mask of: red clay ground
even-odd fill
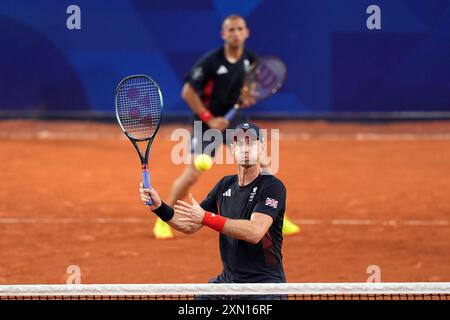
[[[320,122],[260,122],[263,127],[281,128],[282,135],[279,178],[286,184],[288,192],[287,215],[302,226],[302,234],[285,238],[283,249],[285,269],[289,282],[363,282],[367,279],[366,268],[370,265],[380,265],[382,281],[450,281],[450,122],[377,125],[329,124]],[[151,232],[154,216],[141,204],[137,189],[141,177],[137,154],[115,124],[24,121],[2,121],[0,128],[0,284],[65,283],[67,266],[74,264],[81,267],[83,283],[178,283],[205,282],[220,271],[217,233],[205,229],[194,235],[188,236],[177,233],[175,239],[161,241],[152,238]],[[172,181],[184,168],[171,163],[170,152],[175,143],[168,138],[175,125],[162,128],[151,150],[151,169],[153,184],[163,197],[167,196]],[[216,165],[191,189],[197,199],[201,199],[221,176],[235,172],[233,165]]]

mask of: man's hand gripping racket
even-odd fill
[[[230,122],[236,115],[239,109],[243,106],[253,104],[256,100],[260,100],[270,96],[276,93],[282,85],[286,77],[286,66],[279,58],[272,56],[266,56],[258,59],[250,68],[245,77],[241,97],[231,110],[230,109],[224,117]]]
[[[142,182],[145,189],[151,189],[151,183],[148,163],[149,157],[149,152],[153,141],[160,126],[162,115],[163,102],[161,90],[156,82],[146,75],[134,75],[125,78],[119,84],[116,90],[115,96],[116,116],[120,126],[125,135],[130,139],[137,151],[141,161],[142,175]],[[144,155],[139,147],[137,142],[148,142]],[[144,203],[149,206],[153,205],[153,200],[149,197],[148,202]]]

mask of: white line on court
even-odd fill
[[[393,134],[383,133],[319,133],[297,132],[281,132],[280,135],[281,140],[300,140],[304,141],[313,140],[322,140],[335,141],[344,140],[367,141],[414,141],[419,140],[430,141],[450,141],[450,133],[397,133]],[[43,130],[44,131],[34,132],[10,133],[6,132],[0,133],[0,139],[9,140],[70,140],[83,140],[88,141],[105,139],[112,140],[127,140],[122,133],[106,133],[66,132],[54,132]],[[165,141],[170,141],[170,134],[165,134],[161,136]]]
[[[418,226],[441,226],[446,227],[450,226],[450,222],[447,220],[379,220],[357,219],[333,219],[329,220],[325,219],[295,219],[294,222],[300,225],[323,225],[346,226]],[[38,218],[16,217],[0,217],[0,224],[146,224],[151,223],[152,219],[148,218],[79,218],[73,217],[51,218]]]
[[[144,224],[148,223],[152,221],[151,219],[137,218],[73,218],[69,217],[59,218],[31,218],[23,217],[25,218],[13,217],[0,217],[0,224]]]
[[[343,134],[335,133],[320,133],[314,134],[297,132],[299,133],[280,133],[281,140],[325,140],[334,141],[345,140],[368,141],[408,141],[425,140],[450,141],[450,134],[442,133],[429,134],[423,133],[424,134],[416,133],[399,133],[395,134],[379,133],[341,133]]]
[[[293,221],[301,225],[315,225],[328,224],[342,226],[449,226],[450,222],[447,220],[379,220],[357,219],[334,219],[330,220],[310,219],[298,219]]]

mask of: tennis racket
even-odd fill
[[[268,97],[274,94],[279,90],[286,78],[286,66],[279,58],[272,56],[265,56],[258,59],[256,62],[252,64],[244,79],[243,90],[248,90],[251,95],[255,97],[256,100],[260,100]],[[228,111],[224,117],[230,122],[236,115],[240,107],[240,101],[238,101],[231,110]]]
[[[130,139],[137,151],[141,161],[142,175],[142,180],[144,188],[151,188],[150,176],[148,163],[149,157],[149,152],[153,141],[160,126],[162,115],[163,102],[161,90],[156,82],[146,75],[133,75],[123,79],[119,84],[116,90],[115,97],[116,115],[119,125],[126,136]],[[148,142],[144,155],[139,147],[138,142]],[[150,206],[153,202],[151,200],[144,205]]]

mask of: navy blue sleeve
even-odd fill
[[[199,94],[202,91],[207,81],[210,77],[211,63],[211,54],[206,54],[198,60],[191,70],[187,77],[185,79],[185,83],[189,83]]]
[[[264,185],[258,198],[258,201],[254,208],[253,212],[257,212],[266,214],[270,216],[275,220],[279,213],[282,212],[285,207],[286,197],[286,189],[284,185],[281,181],[277,180],[273,180],[264,184]]]
[[[218,210],[217,206],[218,200],[217,198],[219,193],[221,179],[208,194],[206,198],[200,203],[200,206],[206,211],[208,211],[213,213],[218,214]]]

